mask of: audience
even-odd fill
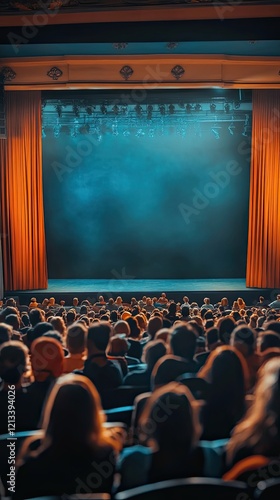
[[[15,499],[42,494],[112,492],[113,482],[120,478],[119,490],[163,479],[207,474],[226,479],[239,461],[257,455],[265,462],[280,456],[279,433],[280,312],[277,307],[263,307],[266,299],[253,306],[247,306],[241,296],[230,306],[226,296],[213,306],[209,298],[205,298],[202,307],[185,296],[181,304],[176,303],[163,293],[158,297],[144,297],[139,302],[135,296],[126,302],[120,296],[116,299],[97,296],[93,302],[73,299],[68,306],[52,297],[40,303],[35,299],[21,314],[14,299],[9,299],[0,307],[0,433],[7,433],[7,407],[9,386],[15,387],[16,413],[15,431],[43,429],[40,438],[24,444],[17,459],[17,483]],[[124,437],[124,431],[112,430],[110,439],[102,426],[103,414],[99,399],[113,412],[127,425],[126,449],[122,452],[118,466],[119,474],[115,474],[116,450],[120,449],[120,433]],[[205,453],[202,446],[197,446],[198,432],[203,440],[215,441],[222,438],[230,441],[220,449],[225,449],[226,475],[221,454]],[[110,454],[110,471],[97,487],[92,463],[102,466]],[[198,393],[192,385],[202,378],[208,382],[208,391]],[[167,403],[177,405],[178,411],[163,413]],[[203,401],[195,402],[186,388],[188,384],[196,397],[204,397]],[[127,413],[136,395],[132,417]],[[181,375],[185,375],[181,385],[176,381]],[[194,414],[200,421],[200,426],[194,423]],[[168,417],[159,421],[156,416]]]
[[[117,361],[107,359],[106,351],[113,331],[110,323],[102,321],[93,325],[88,329],[87,342],[87,359],[85,360],[84,367],[81,371],[77,372],[89,378],[93,383],[99,392],[101,393],[109,389],[115,388],[121,385],[123,381],[123,377],[121,369]]]
[[[16,489],[15,499],[24,499],[38,496],[106,492],[111,492],[114,477],[117,443],[107,436],[102,425],[102,411],[100,398],[95,387],[86,377],[70,374],[58,379],[51,392],[44,410],[41,440],[36,450],[32,446],[33,438],[26,442],[17,460]],[[102,469],[107,463],[106,474],[99,474]]]

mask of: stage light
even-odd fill
[[[171,103],[168,107],[170,116],[172,114],[174,114],[175,110],[175,106],[172,104]]]
[[[230,104],[229,103],[225,103],[224,105],[224,109],[225,113],[229,113],[230,111]]]
[[[193,110],[193,104],[192,106],[189,102],[186,106],[186,111],[187,113],[191,113]]]
[[[79,118],[80,116],[80,110],[78,105],[76,104],[74,104],[73,107],[73,112],[76,118]]]
[[[240,102],[239,101],[235,101],[234,104],[234,109],[239,109],[240,107]]]
[[[152,119],[153,106],[149,104],[147,107],[147,119],[150,120]]]
[[[163,116],[166,114],[165,106],[163,104],[159,105],[159,107],[160,115]]]
[[[117,116],[119,113],[119,107],[115,104],[112,109],[113,113],[113,114]]]
[[[107,108],[105,104],[101,104],[103,105],[100,105],[100,110],[102,114],[102,115],[106,115],[108,111],[107,112]]]
[[[93,113],[93,107],[91,106],[86,106],[85,110],[86,108],[86,112],[90,117]]]
[[[210,106],[210,110],[213,114],[216,110],[216,104],[215,103],[211,103]]]
[[[142,116],[143,109],[140,104],[137,104],[134,109],[136,113],[137,116],[140,117]]]
[[[62,105],[58,103],[55,107],[58,117],[61,118],[62,114]]]
[[[197,103],[195,106],[195,111],[197,111],[197,112],[202,110],[202,106],[201,105]]]

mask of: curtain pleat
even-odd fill
[[[2,245],[4,269],[4,284],[6,290],[22,290],[47,288],[47,270],[44,219],[43,202],[42,160],[41,125],[41,96],[39,91],[12,91],[6,93],[6,114],[7,140],[0,140],[0,165],[2,230],[6,237],[2,239]]]
[[[250,190],[249,213],[248,241],[246,284],[249,287],[270,288],[280,288],[280,201],[279,197],[280,189],[280,90],[253,90],[253,98],[252,141]]]

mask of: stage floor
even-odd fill
[[[198,279],[194,280],[186,279],[132,279],[126,280],[121,278],[108,280],[104,279],[48,279],[48,289],[30,290],[29,293],[54,293],[69,292],[73,293],[86,292],[100,293],[143,292],[151,292],[155,293],[164,292],[208,291],[247,291],[245,279]]]
[[[168,298],[181,302],[184,295],[188,296],[191,302],[195,301],[201,304],[204,297],[209,297],[212,302],[216,303],[224,296],[228,297],[229,301],[233,301],[240,297],[244,299],[247,305],[254,304],[258,301],[258,297],[262,295],[271,301],[274,300],[278,291],[269,289],[247,288],[245,279],[153,279],[122,279],[120,275],[120,279],[48,279],[48,289],[17,291],[6,291],[5,297],[15,297],[19,304],[24,305],[28,305],[30,301],[31,297],[35,296],[39,302],[54,295],[57,302],[64,300],[67,305],[71,305],[73,297],[77,296],[80,302],[86,299],[93,303],[98,300],[99,295],[103,295],[106,301],[110,297],[116,298],[119,294],[125,302],[129,302],[133,296],[138,300],[144,295],[152,297],[158,297],[162,292],[166,293]]]

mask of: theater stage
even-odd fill
[[[257,302],[259,295],[263,295],[267,300],[273,300],[280,291],[269,289],[247,288],[245,279],[149,279],[123,279],[121,275],[113,279],[48,279],[48,289],[21,291],[6,291],[5,297],[13,296],[18,298],[19,304],[26,305],[29,303],[31,297],[35,296],[39,302],[46,297],[54,296],[57,302],[61,300],[65,300],[67,305],[71,304],[71,299],[77,295],[80,301],[87,299],[93,302],[97,301],[98,295],[103,295],[106,300],[110,297],[114,297],[121,295],[124,301],[128,301],[133,296],[139,299],[144,295],[154,297],[165,291],[168,298],[178,301],[182,301],[182,296],[187,295],[192,303],[193,300],[200,304],[205,296],[209,296],[212,302],[216,302],[226,295],[231,302],[242,295],[247,305],[252,305]]]

